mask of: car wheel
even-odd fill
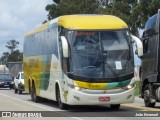
[[[14,92],[17,93],[19,91],[15,88],[14,87]]]
[[[22,92],[20,88],[18,88],[18,94],[22,94]]]
[[[18,92],[18,88],[17,90],[15,84],[14,87],[14,92],[17,93]]]

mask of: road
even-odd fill
[[[142,117],[138,117],[135,118],[136,113],[140,113],[146,111],[153,111],[151,112],[156,113],[160,114],[160,103],[156,104],[156,107],[154,108],[148,108],[144,107],[144,105],[143,100],[137,97],[136,98],[134,103],[130,104],[122,104],[120,110],[116,111],[111,110],[109,106],[72,106],[67,110],[59,110],[57,105],[56,102],[47,100],[43,100],[39,103],[35,103],[31,101],[30,95],[26,93],[21,94],[23,95],[15,94],[14,91],[6,88],[0,88],[0,111],[2,112],[6,111],[29,112],[29,111],[32,112],[34,111],[39,112],[43,114],[42,116],[57,116],[53,118],[63,120],[67,117],[67,120],[90,120],[94,118],[94,119],[98,120],[102,120],[110,117],[112,120],[120,119],[118,120],[124,119],[128,119],[128,117],[132,117],[129,119],[142,119]],[[0,117],[0,120],[18,120],[21,118],[8,118]],[[45,117],[41,118],[29,118],[29,120],[44,120],[47,118]],[[47,120],[53,119],[52,117],[48,117]],[[151,118],[157,120],[159,118],[157,117]],[[144,118],[149,120],[149,117],[143,117]],[[23,118],[23,120],[27,119],[28,118]]]

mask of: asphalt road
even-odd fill
[[[130,104],[122,104],[119,110],[115,111],[110,109],[110,107],[106,105],[107,106],[72,106],[67,110],[59,110],[57,105],[56,102],[47,100],[43,100],[39,103],[35,103],[31,101],[31,98],[29,94],[25,93],[21,95],[17,94],[14,93],[14,90],[12,90],[5,88],[0,88],[0,109],[1,113],[7,111],[11,112],[9,111],[15,112],[15,117],[13,118],[4,117],[0,117],[0,120],[21,120],[22,118],[18,117],[17,119],[16,114],[17,116],[16,112],[21,114],[20,115],[20,116],[25,114],[29,115],[33,113],[37,113],[37,115],[42,116],[44,116],[41,118],[23,118],[24,119],[23,120],[27,119],[32,120],[48,120],[53,119],[51,116],[54,116],[54,119],[67,120],[91,120],[95,119],[97,120],[110,119],[114,120],[119,119],[117,120],[126,119],[139,119],[141,120],[146,119],[150,120],[150,117],[136,117],[136,113],[140,115],[145,113],[143,112],[147,112],[149,111],[153,113],[154,114],[160,114],[160,103],[156,104],[156,108],[148,108],[144,107],[144,105],[143,100],[137,97],[136,98],[134,103]],[[158,117],[152,117],[152,120],[157,120],[160,118]],[[44,117],[45,116],[49,116],[50,117]]]

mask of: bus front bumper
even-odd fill
[[[71,105],[98,105],[115,104],[132,103],[133,103],[135,98],[134,95],[135,87],[132,88],[128,90],[123,91],[123,92],[109,94],[105,93],[107,94],[90,94],[79,91],[77,91],[73,89],[70,88],[68,93],[69,93],[64,101],[65,101],[64,103]]]

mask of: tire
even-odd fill
[[[31,93],[31,97],[32,101],[37,103],[37,101],[38,103],[40,98],[36,95],[36,91],[34,83],[32,84]]]
[[[16,94],[18,92],[18,88],[17,90],[15,84],[14,87],[14,93]]]
[[[18,90],[18,94],[22,94],[22,91],[19,87]]]
[[[60,109],[62,110],[67,109],[68,106],[66,104],[62,103],[61,99],[60,95],[61,96],[59,88],[57,88],[56,92],[56,96],[59,108]]]
[[[144,103],[146,107],[154,107],[156,103],[157,102],[153,102],[152,104],[151,99],[153,98],[150,97],[149,84],[147,84],[146,86],[145,84],[144,90],[144,94],[143,92],[144,96]]]
[[[15,87],[14,89],[15,95],[18,91]]]
[[[112,104],[111,103],[110,108],[114,110],[118,110],[120,108],[120,104]]]

